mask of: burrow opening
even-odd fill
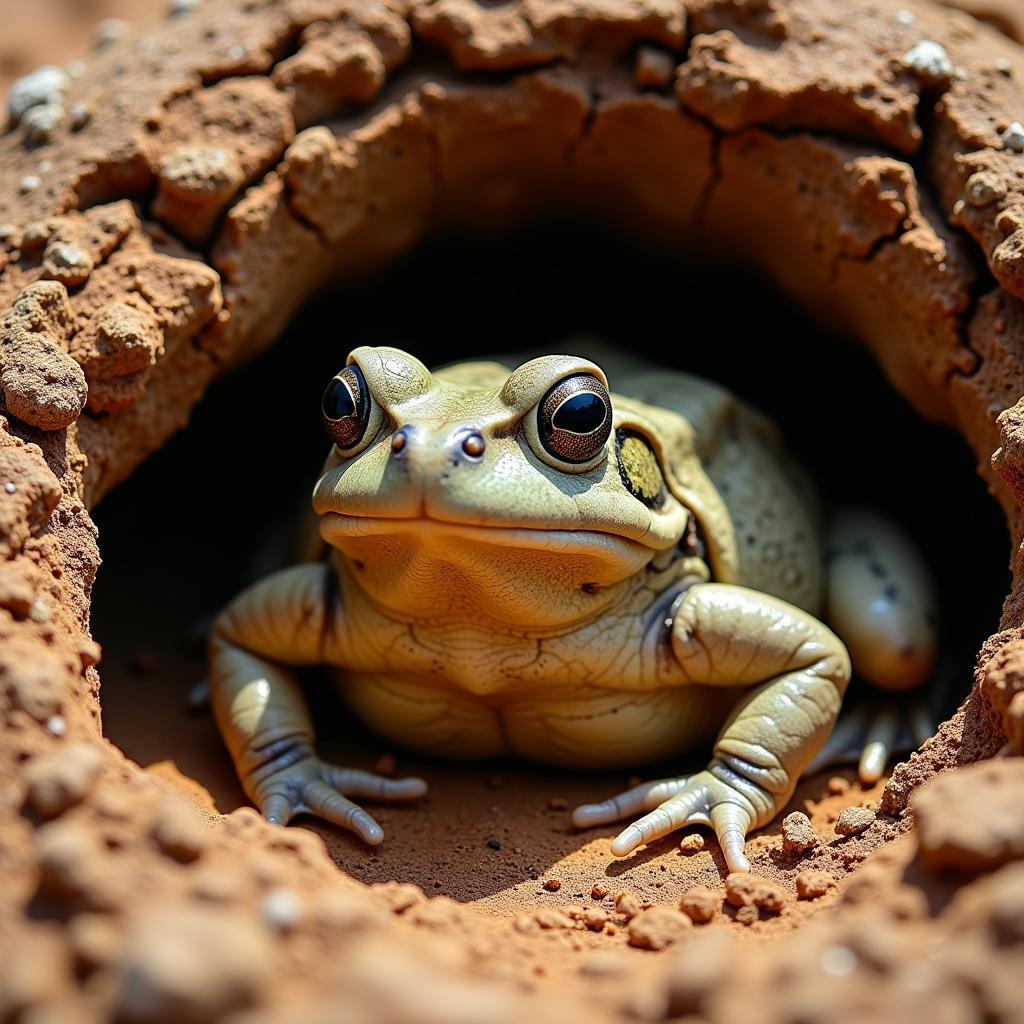
[[[573,222],[552,222],[491,238],[466,235],[438,236],[368,283],[330,289],[306,305],[271,349],[215,384],[193,413],[190,426],[145,463],[95,511],[104,559],[93,597],[93,632],[104,648],[101,696],[106,736],[129,757],[209,811],[227,812],[246,803],[210,715],[187,710],[186,694],[204,675],[202,640],[212,614],[248,582],[295,559],[308,497],[328,446],[319,419],[320,390],[356,344],[395,344],[431,364],[518,350],[564,350],[566,339],[581,332],[724,384],[774,418],[830,505],[853,502],[877,508],[911,531],[922,547],[940,585],[946,687],[931,693],[937,721],[949,714],[968,692],[976,650],[994,628],[1008,584],[1006,523],[975,470],[973,454],[955,431],[924,421],[892,390],[865,349],[814,324],[765,280],[734,265],[701,264]],[[303,821],[323,838],[338,866],[361,882],[403,881],[501,916],[553,902],[542,881],[560,878],[559,902],[584,901],[595,881],[633,890],[655,902],[669,902],[698,881],[718,885],[724,867],[713,840],[698,856],[677,862],[678,834],[617,862],[606,851],[613,828],[577,832],[565,807],[616,791],[628,780],[622,773],[577,774],[523,763],[446,764],[397,750],[353,721],[325,675],[312,671],[307,678],[322,753],[336,762],[372,768],[381,756],[394,755],[401,771],[426,775],[433,789],[428,799],[410,806],[373,806],[389,838],[375,851],[331,826]],[[825,787],[830,771],[804,780],[791,806],[824,818],[835,809]],[[703,750],[643,771],[645,777],[698,767]],[[783,815],[753,843],[755,852],[769,844]]]

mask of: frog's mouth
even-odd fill
[[[547,631],[573,628],[601,614],[624,595],[655,554],[654,549],[632,539],[606,532],[510,524],[484,525],[421,517],[398,518],[354,516],[329,511],[319,517],[322,538],[345,556],[355,580],[374,603],[404,621],[435,620],[489,622],[492,628]]]

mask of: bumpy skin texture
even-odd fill
[[[714,826],[731,870],[750,868],[742,849],[747,831],[770,821],[791,795],[802,772],[831,731],[851,671],[843,643],[814,617],[821,598],[820,540],[814,516],[767,423],[721,388],[679,373],[625,373],[611,397],[603,369],[581,357],[549,355],[509,370],[492,363],[468,363],[432,374],[418,360],[394,348],[361,348],[349,360],[362,374],[347,395],[344,448],[335,445],[313,494],[322,537],[333,548],[329,564],[285,570],[245,592],[218,618],[210,643],[210,680],[217,719],[247,791],[270,821],[282,822],[310,810],[379,843],[384,832],[349,796],[406,798],[425,792],[422,779],[393,781],[324,764],[314,754],[312,726],[297,684],[283,666],[324,663],[343,669],[350,703],[378,731],[411,747],[455,757],[520,756],[578,766],[622,765],[675,755],[719,728],[712,759],[703,773],[641,786],[601,804],[576,809],[577,826],[597,825],[648,812],[622,832],[611,848],[619,856],[690,822]],[[588,433],[572,432],[569,451],[549,398],[578,383],[599,390],[599,415],[585,460],[576,455]],[[737,545],[737,527],[757,544]]]

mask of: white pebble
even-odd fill
[[[38,188],[41,184],[41,179],[36,175],[26,175],[19,181],[19,190],[23,195],[31,192]]]
[[[833,977],[841,977],[850,975],[857,967],[857,958],[854,952],[847,946],[835,945],[829,947],[822,952],[819,962],[823,971]]]
[[[26,111],[21,122],[25,127],[28,140],[33,143],[42,143],[50,141],[56,128],[64,116],[64,109],[59,103],[48,103],[41,105],[35,106]]]
[[[922,40],[909,50],[903,57],[903,62],[906,66],[926,75],[938,78],[950,75],[953,70],[953,65],[944,47],[940,44],[931,40]]]
[[[995,69],[1001,74],[1007,77],[1012,77],[1013,71],[1013,67],[1010,61],[1005,58],[1000,58],[995,63]]]
[[[66,732],[66,720],[60,715],[55,714],[47,720],[46,727],[51,734],[57,737],[63,736]]]
[[[1013,121],[1002,133],[1001,138],[1004,148],[1015,152],[1024,152],[1024,125],[1017,121]]]
[[[8,482],[5,486],[5,492],[8,494],[12,494],[16,493],[17,487],[13,482]]]
[[[916,17],[910,10],[902,9],[897,12],[896,17],[897,22],[901,25],[907,27],[913,26],[916,22]]]
[[[52,65],[44,65],[27,75],[16,80],[11,88],[8,100],[8,106],[11,119],[16,122],[32,107],[52,103],[59,103],[68,84],[68,74],[60,68]]]
[[[182,16],[195,10],[201,5],[201,0],[171,0],[169,7],[169,16],[174,17]]]
[[[291,890],[284,888],[274,888],[264,898],[261,908],[262,917],[267,926],[278,931],[287,931],[295,927],[301,916],[301,909],[298,899]]]

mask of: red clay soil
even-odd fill
[[[710,1021],[1019,1020],[1024,935],[1024,598],[1019,559],[1024,468],[1024,128],[1024,51],[989,26],[916,0],[714,0],[617,2],[425,0],[370,5],[333,0],[217,0],[89,55],[76,78],[51,80],[0,137],[0,556],[0,865],[0,1020],[456,1022],[687,1017]],[[879,793],[818,777],[803,783],[791,809],[811,816],[778,821],[751,841],[755,880],[725,879],[714,845],[683,853],[677,836],[619,863],[608,856],[609,829],[576,835],[565,810],[624,779],[563,777],[515,764],[486,773],[429,765],[435,790],[426,805],[380,812],[398,841],[371,854],[334,830],[272,829],[241,803],[210,722],[180,714],[187,665],[167,655],[128,674],[114,651],[104,654],[104,695],[143,685],[151,696],[129,722],[100,719],[98,646],[89,634],[90,594],[100,557],[89,509],[179,428],[212,378],[272,342],[295,311],[326,281],[370,274],[442,226],[506,228],[549,210],[582,216],[683,251],[712,254],[759,269],[810,312],[866,344],[912,407],[959,430],[1005,512],[1013,542],[1014,587],[979,659],[972,697]],[[428,771],[428,767],[359,735],[343,738],[348,762]],[[182,752],[176,764],[153,759],[167,745]]]

